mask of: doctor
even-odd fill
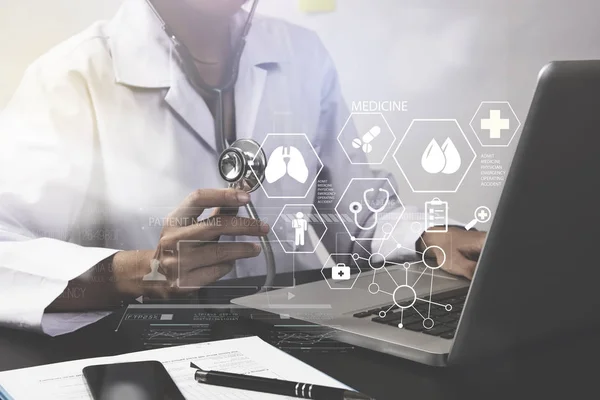
[[[260,246],[247,242],[217,242],[221,236],[271,236],[270,226],[231,212],[251,200],[245,192],[224,189],[218,173],[214,125],[215,100],[210,94],[194,91],[173,52],[173,44],[146,1],[150,1],[178,39],[189,48],[199,75],[210,85],[218,85],[225,77],[230,51],[248,14],[240,9],[245,0],[127,0],[113,20],[96,24],[48,52],[29,67],[13,99],[0,117],[0,324],[43,331],[53,316],[45,311],[103,310],[144,293],[167,296],[182,289],[169,285],[145,286],[142,282],[158,261],[169,282],[177,278],[199,287],[219,279],[265,274],[264,261],[251,259],[260,255]],[[260,143],[284,115],[287,132],[306,132],[325,166],[318,179],[327,179],[340,195],[352,177],[375,178],[375,174],[364,166],[351,165],[335,138],[348,117],[331,57],[314,33],[281,21],[257,17],[249,34],[235,89],[226,93],[225,122],[228,139],[253,138]],[[418,236],[404,222],[399,224],[394,236],[405,245],[395,256],[413,258],[416,242],[441,246],[453,261],[445,266],[450,272],[471,278],[484,234],[455,228],[444,234]],[[330,252],[358,252],[340,223],[330,226],[322,242]],[[261,191],[251,194],[259,210],[267,208],[280,210],[286,201],[268,200]],[[314,254],[298,260],[295,270],[321,267]],[[202,241],[184,254],[176,254],[179,240]],[[278,262],[278,273],[292,270],[290,263]],[[358,151],[350,154],[354,161],[363,161],[364,154]],[[374,216],[366,215],[360,222],[367,227]],[[306,199],[315,199],[315,188]]]

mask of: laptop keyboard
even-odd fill
[[[389,312],[385,313],[393,304],[361,312],[355,313],[353,316],[357,318],[370,318],[374,322],[389,325],[398,328],[400,323],[402,323],[402,328],[412,331],[448,339],[454,338],[460,316],[467,296],[468,288],[464,288],[459,291],[453,291],[432,296],[431,301],[433,302],[452,306],[451,310],[447,311],[444,307],[432,304],[427,302],[417,301],[412,308],[404,309],[403,315],[399,308],[395,305]],[[429,316],[433,322],[433,327],[423,321]],[[385,315],[380,314],[383,311]]]

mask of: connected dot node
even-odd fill
[[[379,253],[373,253],[369,258],[368,262],[370,267],[375,270],[379,270],[383,268],[385,266],[386,260],[385,256],[383,254]],[[381,262],[381,265],[377,264],[377,263]]]
[[[444,251],[441,247],[437,246],[430,246],[425,249],[422,255],[422,261],[425,266],[433,270],[439,269],[445,264],[446,260],[446,255]],[[438,262],[438,265],[432,265],[428,264],[427,259],[437,259],[435,250],[439,250],[442,254],[442,258],[441,262]]]
[[[406,309],[411,307],[415,304],[417,296],[415,290],[411,286],[405,285],[400,285],[395,289],[393,293],[394,303],[401,309]]]
[[[352,236],[351,236],[350,240],[352,241],[356,241],[356,237]]]
[[[369,293],[373,294],[377,294],[378,293],[380,288],[378,284],[376,283],[371,283],[368,287]]]
[[[433,328],[434,324],[434,323],[433,319],[429,318],[425,318],[423,322],[423,325],[425,329],[429,329]]]
[[[415,233],[422,233],[423,229],[422,230],[422,226],[420,222],[413,222],[411,225],[411,230]]]
[[[418,314],[422,319],[422,324],[423,328],[429,330],[435,327],[435,321],[426,314],[414,307],[418,299],[417,294],[414,287],[409,285],[407,280],[401,286],[390,275],[396,287],[392,294],[394,300],[394,304],[386,310],[379,310],[376,315],[384,320],[391,310],[397,306],[401,313],[406,309],[412,308],[416,310]],[[378,278],[385,279],[388,274],[381,274],[376,272],[382,269],[386,271],[387,256],[379,252],[371,253],[365,249],[366,255],[362,255],[362,253],[352,253],[351,256],[354,261],[363,260],[368,261],[370,267],[373,271],[373,282],[368,284],[368,292],[372,295],[383,293],[389,295],[390,293],[382,290],[381,284],[375,282]],[[432,279],[433,277],[433,270],[440,269],[445,263],[447,259],[447,255],[441,247],[435,245],[426,247],[422,254],[422,261],[426,268],[432,270]],[[389,263],[404,269],[408,272],[410,268],[419,262],[404,261],[397,263]],[[454,307],[450,304],[442,304],[434,303],[439,310],[444,310],[450,312]],[[399,249],[404,247],[394,239],[386,249],[390,249],[395,248]],[[406,329],[405,324],[397,321],[390,324],[401,329]],[[421,224],[417,222],[412,224],[413,229],[421,230]],[[384,242],[390,239],[382,239]],[[357,240],[353,235],[352,239]],[[380,246],[383,248],[385,243]],[[393,254],[391,250],[389,254]]]
[[[391,234],[393,229],[393,228],[392,224],[388,223],[385,223],[382,227],[382,232],[387,235]]]

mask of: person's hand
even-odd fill
[[[473,278],[476,267],[486,236],[486,232],[474,231],[467,231],[463,229],[454,227],[450,227],[447,232],[425,232],[417,242],[417,251],[423,252],[428,246],[436,246],[442,249],[446,256],[446,260],[441,268],[445,271],[455,275],[462,276],[470,280]],[[434,256],[438,265],[443,262],[443,254],[439,249],[435,247],[427,251],[426,257]]]
[[[141,292],[156,294],[165,297],[174,292],[179,292],[178,286],[198,288],[216,281],[231,271],[237,259],[257,257],[261,251],[260,244],[239,242],[222,243],[218,242],[221,235],[236,236],[266,236],[270,229],[268,225],[256,220],[236,216],[237,209],[250,201],[249,195],[242,191],[230,189],[202,189],[194,192],[185,199],[182,204],[165,218],[157,249],[149,251],[129,252],[116,253],[113,263],[129,266],[135,264],[137,268],[126,268],[118,274],[117,281],[121,282],[120,292],[135,294],[140,292],[139,288],[148,287]],[[144,281],[143,277],[151,271],[152,260],[158,260],[160,266],[159,273],[167,276],[167,281]],[[214,208],[213,213],[206,219],[198,221],[198,217],[208,208]],[[186,241],[184,246],[178,246],[179,241]]]

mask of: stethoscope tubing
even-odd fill
[[[372,206],[372,205],[367,198],[367,194],[375,190],[372,188],[364,191],[363,196],[364,203],[369,210],[369,211],[373,213],[374,219],[373,223],[367,227],[363,226],[358,220],[358,215],[362,210],[362,205],[358,202],[354,202],[350,204],[349,208],[350,212],[354,214],[354,220],[355,224],[359,229],[364,230],[370,230],[376,227],[379,221],[379,215],[387,206],[389,202],[390,196],[389,191],[383,188],[379,188],[379,192],[384,192],[386,195],[386,199],[383,203],[383,205],[377,208]]]
[[[178,40],[149,0],[146,1],[162,25],[162,28],[172,41],[175,51],[179,56],[183,70],[192,87],[198,92],[202,91],[215,94],[217,98],[215,117],[215,142],[218,154],[222,153],[229,145],[225,136],[224,94],[234,88],[238,78],[241,59],[245,47],[247,35],[249,34],[259,0],[255,0],[252,6],[248,17],[230,61],[230,77],[222,85],[215,87],[207,84],[200,76],[193,62],[193,58],[186,47]],[[265,282],[260,291],[266,291],[273,288],[276,274],[275,258],[272,247],[267,237],[261,236],[260,241],[266,262],[266,275]],[[258,220],[259,216],[253,203],[249,202],[245,207],[249,217]]]
[[[379,188],[379,192],[384,192],[386,195],[386,199],[382,206],[378,208],[373,207],[371,203],[368,201],[367,197],[367,193],[373,192],[375,190],[372,188],[365,191],[364,190],[363,197],[364,202],[370,212],[377,214],[383,211],[387,206],[390,198],[390,194],[389,191],[383,188]]]

